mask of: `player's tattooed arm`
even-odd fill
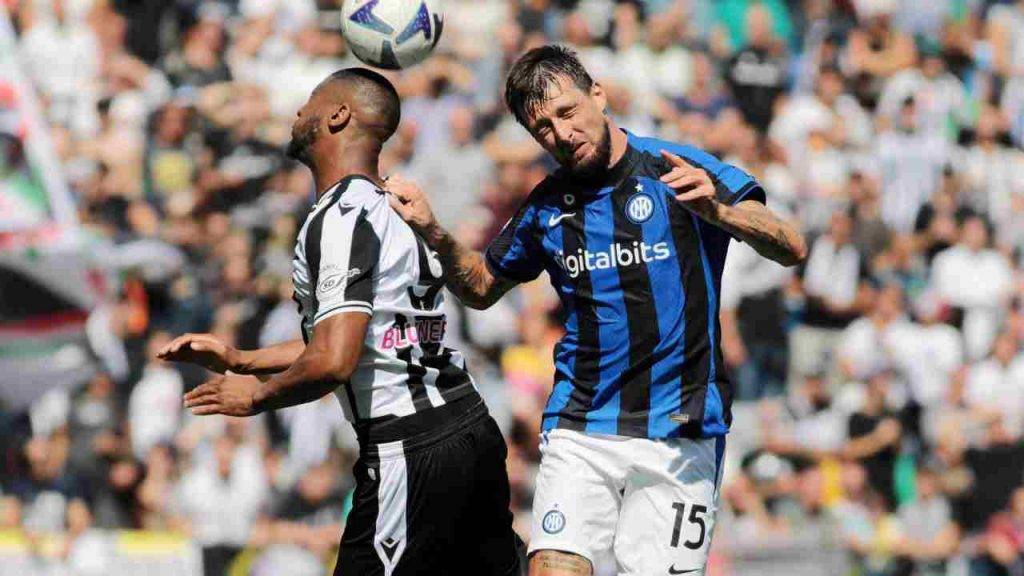
[[[737,238],[749,244],[760,254],[785,266],[793,266],[805,261],[807,254],[806,240],[796,227],[775,215],[764,205],[755,201],[743,201],[731,206],[718,201],[714,183],[706,171],[691,165],[677,155],[662,150],[662,157],[671,165],[671,170],[660,179],[675,191],[677,201],[709,223],[724,229]]]
[[[807,256],[806,240],[796,227],[771,213],[765,205],[757,201],[747,200],[732,206],[717,203],[716,213],[710,222],[728,231],[735,237],[749,244],[760,254],[785,266],[794,266],[804,261]]]
[[[387,190],[390,195],[389,201],[395,210],[438,255],[446,275],[446,287],[469,308],[485,309],[491,306],[516,284],[492,274],[480,253],[462,244],[436,221],[425,194],[418,186],[398,176],[391,176],[387,182]]]
[[[440,226],[436,226],[424,240],[436,251],[446,273],[446,285],[453,294],[469,307],[476,309],[485,309],[490,307],[516,284],[492,274],[480,253],[465,246],[459,242]]]
[[[592,576],[592,567],[588,560],[578,555],[554,550],[540,550],[533,555],[530,560],[530,576]]]

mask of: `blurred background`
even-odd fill
[[[733,242],[721,298],[723,348],[737,399],[709,575],[1024,576],[1024,259],[1024,0],[446,0],[445,34],[433,58],[391,77],[403,97],[403,123],[383,154],[381,171],[415,178],[430,194],[438,217],[464,241],[483,248],[552,165],[502,106],[503,74],[523,49],[553,41],[571,44],[608,93],[610,112],[627,130],[700,146],[754,174],[767,189],[769,206],[799,222],[810,241],[810,258],[801,269],[783,269]],[[0,575],[318,575],[330,573],[349,503],[356,446],[334,398],[250,419],[195,418],[180,409],[181,394],[208,377],[201,369],[163,364],[152,353],[173,334],[208,331],[243,349],[298,337],[299,318],[291,298],[290,264],[295,235],[313,199],[310,173],[281,155],[295,112],[320,80],[337,68],[358,64],[344,46],[336,0],[0,0]],[[461,349],[507,438],[517,530],[528,540],[540,412],[551,384],[553,346],[562,332],[554,293],[544,280],[520,287],[487,312],[469,311],[449,298],[449,344]]]

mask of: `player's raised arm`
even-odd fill
[[[229,371],[239,374],[272,374],[286,370],[299,357],[306,345],[300,340],[294,340],[256,350],[239,350],[227,345],[212,334],[198,334],[188,333],[174,339],[158,352],[158,357],[166,361],[185,362],[196,364],[215,372],[223,373]]]
[[[760,254],[785,266],[794,266],[804,261],[807,256],[806,240],[796,227],[775,215],[763,203],[752,200],[743,200],[731,205],[721,202],[718,198],[715,185],[707,171],[692,165],[679,156],[663,150],[661,154],[672,168],[660,180],[676,191],[676,199],[687,208],[709,223],[724,229],[737,238],[749,244]]]
[[[398,176],[392,176],[387,180],[386,187],[392,207],[427,243],[437,253],[446,274],[446,286],[467,306],[477,309],[485,309],[491,306],[517,283],[493,274],[487,265],[482,254],[460,243],[436,221],[424,192],[415,184]]]
[[[198,415],[219,414],[234,416],[251,416],[269,409],[277,409],[314,401],[329,393],[339,386],[348,382],[358,365],[370,316],[363,312],[343,312],[324,319],[316,324],[310,342],[287,370],[265,381],[249,375],[230,375],[218,376],[199,386],[185,395],[185,405]]]

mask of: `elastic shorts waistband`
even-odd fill
[[[477,392],[473,389],[470,393],[437,407],[406,416],[386,418],[355,424],[361,452],[368,455],[379,451],[377,446],[400,442],[406,452],[415,447],[434,442],[467,425],[470,419],[488,414],[486,406]]]

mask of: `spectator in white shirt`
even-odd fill
[[[448,123],[450,138],[449,142],[436,142],[415,156],[409,170],[430,196],[430,200],[439,221],[450,229],[457,228],[480,202],[480,194],[494,169],[493,163],[475,137],[476,117],[471,106],[457,105],[448,112]]]
[[[99,46],[94,33],[84,22],[74,20],[66,13],[64,0],[52,0],[50,14],[44,13],[23,35],[21,45],[21,57],[25,70],[36,86],[49,101],[49,111],[51,118],[61,123],[70,123],[75,131],[87,131],[88,125],[81,122],[95,115],[89,108],[95,104],[95,90],[100,68]]]
[[[917,214],[939,185],[942,172],[948,158],[948,143],[942,136],[919,130],[918,107],[915,98],[907,98],[902,104],[892,128],[881,132],[876,140],[875,155],[882,185],[882,216],[888,226],[896,232],[905,233],[912,231]]]
[[[865,311],[871,297],[871,289],[867,282],[867,264],[853,241],[852,218],[846,212],[837,212],[832,215],[828,231],[813,243],[802,276],[801,286],[805,301],[802,323],[790,332],[790,358],[789,379],[791,385],[805,375],[831,369],[833,352],[843,329]],[[835,380],[839,375],[834,373],[829,376]]]
[[[166,333],[158,332],[151,337],[147,345],[147,353],[149,360],[144,369],[142,377],[132,390],[129,398],[128,417],[130,427],[132,452],[137,459],[144,460],[150,449],[158,444],[172,442],[179,426],[182,409],[182,397],[184,384],[181,376],[176,370],[156,357],[156,352],[169,342],[169,337]]]
[[[995,340],[991,356],[970,366],[965,379],[963,394],[963,402],[973,416],[984,422],[999,420],[1010,435],[1017,438],[1022,434],[1024,421],[1024,404],[1020,403],[1024,395],[1024,360],[1019,355],[1019,345],[1016,335],[1009,331],[1004,331]]]
[[[193,539],[202,547],[204,574],[222,575],[238,553],[248,542],[251,530],[266,499],[267,483],[259,449],[254,445],[238,445],[230,436],[220,436],[214,441],[212,462],[203,458],[195,458],[193,467],[182,477],[176,490],[177,507],[189,528]]]
[[[921,66],[908,68],[892,76],[886,83],[880,98],[877,111],[878,115],[894,122],[898,121],[904,102],[911,97],[916,101],[917,115],[917,126],[922,133],[942,138],[951,138],[955,120],[959,120],[966,97],[965,88],[958,78],[947,70],[943,58],[936,47],[928,47],[924,53]]]
[[[937,255],[933,262],[931,285],[944,304],[960,310],[963,314],[962,328],[965,340],[965,348],[968,359],[976,360],[987,355],[1012,292],[1013,270],[1010,263],[1004,255],[989,246],[989,233],[985,222],[980,216],[973,216],[966,219],[961,227],[960,242]]]
[[[999,111],[991,107],[985,107],[979,116],[975,131],[975,141],[962,151],[958,168],[964,185],[963,198],[969,206],[979,213],[987,214],[997,226],[1001,224],[1012,214],[1012,196],[1024,193],[1024,152],[1009,146],[1001,140],[1002,122]]]
[[[753,399],[783,394],[785,387],[788,357],[785,331],[786,317],[784,291],[792,277],[792,271],[758,255],[748,244],[736,242],[731,245],[723,274],[721,302],[722,345],[726,363],[736,371],[737,387],[736,394],[738,399]]]

